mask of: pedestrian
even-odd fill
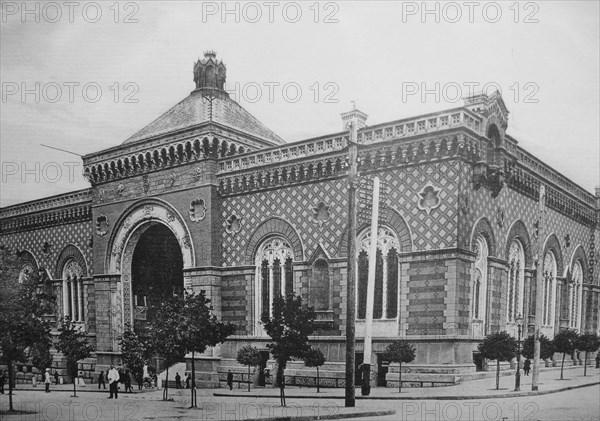
[[[109,370],[107,374],[107,377],[109,382],[109,386],[110,394],[109,399],[112,399],[114,394],[114,398],[117,399],[118,397],[118,389],[119,373],[114,367],[114,365],[111,365]]]
[[[190,388],[191,376],[188,372],[188,375],[186,377],[186,389],[189,389]]]
[[[233,374],[230,369],[229,371],[228,369],[227,378],[227,385],[228,385],[230,390],[232,390],[233,386]]]
[[[132,394],[133,390],[131,384],[132,378],[131,380],[131,376],[129,370],[126,370],[124,375],[125,383],[125,392],[131,392]]]
[[[101,371],[98,378],[98,390],[102,384],[104,390],[106,387],[104,371]]]
[[[119,365],[117,369],[119,376],[118,383],[125,383],[125,379],[123,369],[121,365]],[[118,387],[119,389],[119,386]]]
[[[523,367],[524,373],[527,377],[528,376],[531,368],[531,363],[530,359],[527,358],[524,363]]]
[[[177,374],[176,372],[175,381],[176,385],[176,389],[181,389],[181,377],[178,372]]]
[[[50,392],[51,377],[49,368],[47,368],[45,372],[45,392],[48,393]]]
[[[59,383],[59,377],[58,372],[56,369],[54,373],[55,385],[58,385]]]
[[[6,380],[5,372],[3,370],[1,371],[0,372],[0,394],[4,394],[4,387]]]

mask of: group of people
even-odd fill
[[[176,389],[181,389],[182,387],[181,377],[178,372],[177,374],[176,372],[175,381],[176,385]],[[186,377],[185,384],[186,382],[186,389],[189,389],[191,385],[191,374],[188,373]]]
[[[109,384],[109,390],[110,394],[109,399],[117,399],[119,390],[118,383],[123,383],[125,386],[125,393],[129,392],[133,392],[132,386],[131,384],[132,378],[129,370],[123,371],[122,367],[115,368],[114,365],[110,365],[110,370],[107,370],[106,375],[101,371],[98,378],[98,389],[102,387],[106,390],[106,380]]]

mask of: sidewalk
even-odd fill
[[[588,366],[587,377],[583,377],[583,366],[564,367],[564,380],[560,380],[560,367],[541,370],[538,385],[538,391],[531,391],[531,374],[527,376],[521,375],[521,385],[519,393],[514,391],[515,381],[515,370],[501,372],[499,390],[495,389],[496,377],[467,381],[458,385],[443,387],[403,388],[400,394],[396,388],[373,387],[369,396],[361,396],[360,386],[356,388],[356,399],[375,400],[418,400],[422,399],[439,400],[489,399],[528,396],[541,395],[563,391],[600,384],[600,370]],[[315,388],[303,388],[295,386],[288,386],[286,390],[286,398],[329,399],[344,399],[344,388],[321,388],[321,392],[317,394]],[[279,397],[279,388],[253,388],[249,394],[246,389],[235,389],[231,391],[224,389],[215,389],[214,396],[223,397],[237,397],[274,398]]]

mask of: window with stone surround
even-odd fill
[[[373,319],[394,319],[398,317],[398,305],[399,265],[398,253],[400,249],[398,239],[392,230],[386,227],[380,227],[378,231],[375,276],[375,289],[373,311]],[[370,230],[366,230],[358,237],[357,288],[357,319],[364,319],[366,315],[367,290],[369,263]]]
[[[554,322],[556,288],[557,264],[555,256],[552,251],[548,251],[544,257],[543,272],[543,286],[542,293],[543,301],[542,324],[545,326],[553,326]]]
[[[255,312],[257,321],[260,321],[262,316],[271,316],[274,297],[278,295],[283,296],[293,291],[293,265],[294,257],[292,249],[288,242],[284,239],[280,237],[271,237],[262,243],[258,248],[255,259],[257,284],[255,302],[256,300]]]
[[[64,265],[62,274],[63,284],[63,315],[70,318],[73,322],[80,322],[84,321],[84,312],[83,305],[84,301],[83,282],[82,280],[84,271],[78,261],[74,259],[69,259]]]
[[[524,274],[525,260],[524,249],[520,241],[515,239],[511,244],[509,251],[509,257],[508,262],[509,266],[508,273],[507,312],[507,321],[510,323],[514,323],[519,315],[523,316],[524,286]]]
[[[471,292],[471,307],[472,321],[480,326],[481,330],[478,334],[483,334],[483,328],[485,324],[487,305],[488,266],[489,248],[487,240],[481,235],[476,238],[476,255],[474,275],[472,279]]]
[[[579,330],[580,328],[581,312],[582,308],[581,304],[582,300],[582,292],[583,270],[579,260],[573,264],[569,285],[569,327],[572,329]]]
[[[322,259],[317,259],[313,265],[312,272],[312,276],[310,280],[309,297],[309,305],[314,308],[315,311],[325,311],[330,310],[330,281],[329,266],[326,260]]]

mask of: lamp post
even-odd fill
[[[518,330],[518,339],[517,343],[518,347],[517,351],[517,367],[515,381],[515,387],[514,391],[520,391],[520,371],[521,349],[521,335],[523,322],[523,318],[520,313],[516,319]]]

